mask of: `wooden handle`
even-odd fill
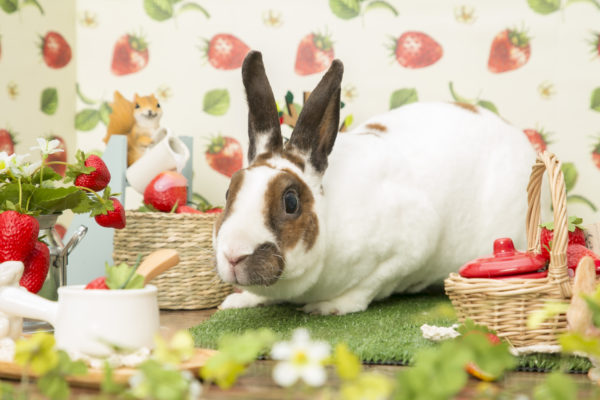
[[[528,246],[528,251],[535,251],[539,240],[539,228],[541,211],[540,200],[543,172],[547,172],[552,201],[554,222],[554,232],[550,254],[550,261],[548,278],[551,282],[559,285],[563,298],[570,298],[572,294],[571,284],[568,275],[566,253],[568,238],[566,200],[566,188],[560,162],[553,153],[545,151],[538,155],[536,163],[532,168],[528,189],[528,210],[526,223]]]
[[[160,249],[149,254],[143,261],[137,269],[137,273],[144,276],[144,285],[160,274],[179,263],[179,256],[177,250],[167,249]]]

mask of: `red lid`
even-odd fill
[[[509,276],[534,273],[544,269],[546,265],[546,260],[539,254],[527,252],[520,252],[515,250],[513,242],[510,238],[501,238],[494,241],[494,254],[489,256],[471,261],[461,267],[459,271],[460,275],[466,278],[490,278],[504,276]],[[513,277],[518,278],[518,276]]]

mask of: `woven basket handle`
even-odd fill
[[[528,251],[535,251],[538,243],[540,218],[541,214],[540,205],[540,198],[543,174],[546,170],[548,174],[554,217],[554,232],[550,254],[550,261],[548,277],[551,284],[559,285],[561,293],[564,298],[570,298],[572,294],[572,289],[567,270],[567,259],[566,254],[568,239],[566,200],[566,191],[563,174],[561,168],[561,163],[554,154],[545,151],[537,155],[536,162],[532,169],[528,186],[528,208],[526,224],[528,245]]]

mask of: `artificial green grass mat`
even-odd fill
[[[249,329],[270,328],[283,339],[288,339],[295,328],[304,327],[308,329],[312,337],[330,342],[332,346],[340,342],[345,342],[354,353],[366,363],[410,365],[417,350],[424,348],[437,345],[423,337],[419,326],[426,324],[440,326],[449,326],[456,322],[449,299],[444,294],[420,294],[416,295],[398,295],[379,302],[372,303],[366,311],[340,316],[324,316],[310,315],[300,311],[296,305],[279,305],[253,308],[218,311],[206,321],[191,329],[197,347],[216,348],[220,337],[224,334],[239,334]],[[591,366],[588,360],[580,357],[543,354],[533,354],[519,357],[519,370],[543,371],[561,368],[576,372],[588,370]]]

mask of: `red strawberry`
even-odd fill
[[[308,75],[322,72],[328,68],[333,60],[334,54],[333,44],[329,36],[316,33],[310,33],[302,38],[298,46],[295,64],[295,72],[299,75]]]
[[[581,245],[585,247],[585,233],[579,226],[583,219],[572,216],[568,220],[568,247],[575,244]],[[540,225],[541,228],[540,237],[541,255],[547,259],[550,259],[549,249],[552,249],[552,244],[554,224],[553,222],[549,222]]]
[[[70,62],[72,54],[71,53],[71,48],[62,35],[53,31],[49,31],[42,39],[41,49],[44,61],[48,67],[55,69],[63,68]]]
[[[230,34],[221,33],[214,36],[212,38],[207,44],[205,48],[206,56],[209,62],[214,68],[224,70],[231,70],[240,68],[245,57],[250,50],[250,48],[242,41],[236,37]]]
[[[17,142],[16,142],[15,138],[15,134],[5,129],[0,129],[0,152],[5,152],[10,155],[14,153],[14,147]]]
[[[51,154],[47,157],[46,161],[47,163],[54,162],[59,162],[66,163],[67,159],[67,151],[65,142],[63,138],[55,135],[52,135],[47,138],[49,140],[59,140],[60,144],[58,148],[62,149],[64,151]],[[51,164],[50,167],[57,173],[64,177],[66,172],[66,164]]]
[[[40,241],[36,241],[34,248],[24,262],[24,271],[19,283],[29,291],[36,294],[42,287],[45,281],[48,272],[50,260],[50,253],[47,245]]]
[[[531,51],[529,42],[530,38],[524,32],[511,29],[505,29],[496,35],[492,43],[488,63],[488,69],[494,73],[501,73],[517,69],[526,64],[529,59]]]
[[[193,207],[192,207],[185,205],[179,205],[176,210],[176,213],[189,213],[202,214],[202,211],[199,210]]]
[[[67,228],[63,225],[58,223],[54,225],[54,230],[57,232],[61,239],[63,239],[66,233]]]
[[[414,69],[426,67],[435,63],[443,56],[443,50],[441,45],[428,35],[424,33],[415,31],[409,31],[402,34],[395,42],[392,48],[395,56],[400,65],[404,67]]]
[[[243,160],[243,151],[241,145],[236,139],[229,137],[218,136],[212,139],[205,153],[208,164],[216,171],[229,177],[242,168]]]
[[[101,289],[108,290],[109,288],[106,284],[106,276],[102,276],[95,279],[88,283],[85,287],[85,289]]]
[[[137,72],[144,68],[148,64],[149,53],[147,43],[143,38],[129,34],[125,34],[118,39],[114,46],[111,70],[112,73],[119,76],[130,74]]]
[[[547,149],[547,145],[551,143],[548,139],[549,134],[543,131],[543,129],[536,130],[534,129],[524,129],[523,131],[527,137],[533,147],[537,152],[541,152]]]
[[[213,208],[208,209],[204,211],[203,212],[203,213],[208,214],[213,214],[220,213],[224,210],[223,209],[222,207],[215,207]]]
[[[597,143],[594,145],[594,149],[592,151],[592,159],[597,168],[599,168],[600,170],[600,138]]]
[[[174,171],[166,171],[157,175],[146,187],[144,193],[144,203],[148,204],[160,211],[169,212],[177,205],[185,205],[187,201],[187,179],[182,175]]]
[[[95,220],[100,226],[113,228],[118,229],[123,229],[126,225],[126,219],[124,207],[118,199],[114,197],[109,198],[112,200],[114,209],[112,211],[108,211],[107,214],[102,214],[95,216]]]
[[[106,165],[102,159],[96,155],[89,155],[85,161],[85,167],[93,167],[96,169],[88,174],[80,174],[75,180],[75,186],[81,186],[97,191],[104,190],[110,181],[111,177],[110,173]]]
[[[21,214],[15,211],[10,210],[0,213],[0,263],[7,261],[24,261],[29,255],[36,244],[39,232],[39,223],[35,218],[29,215]]]
[[[600,268],[600,257],[591,250],[580,244],[574,244],[567,247],[567,267],[574,270],[576,269],[580,260],[585,256],[590,256],[594,261],[596,268],[597,273]]]

